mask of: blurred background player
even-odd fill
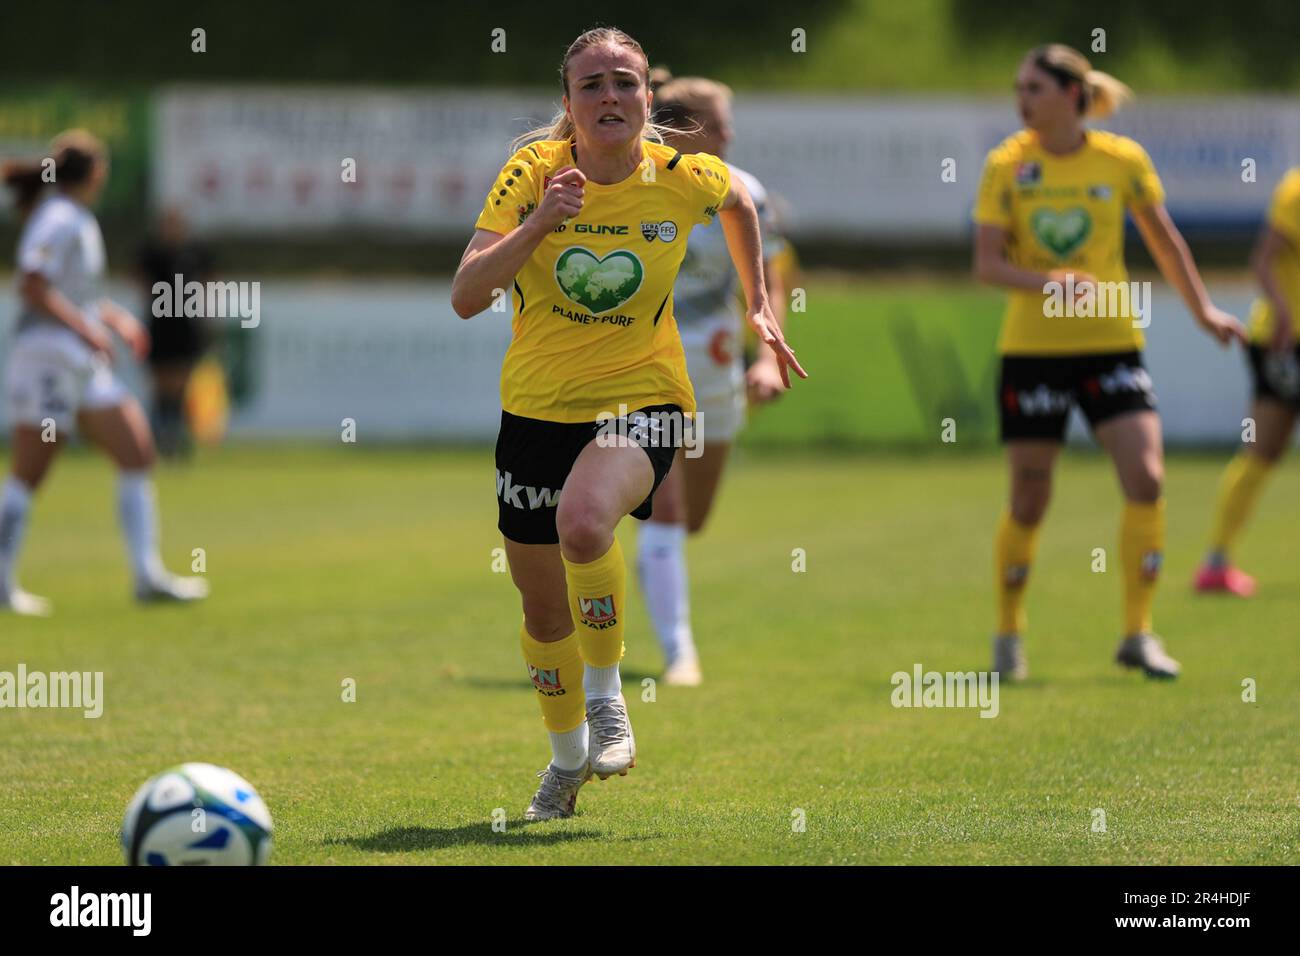
[[[212,276],[212,254],[206,246],[190,239],[186,222],[180,209],[169,205],[160,215],[154,232],[141,247],[137,264],[138,276],[143,285],[144,314],[148,323],[150,344],[148,362],[152,386],[152,425],[159,453],[166,457],[187,457],[193,447],[185,412],[185,399],[195,367],[207,350],[211,337],[206,318],[179,314],[155,317],[152,308],[154,284],[162,282],[170,291],[179,274],[181,284],[192,281],[207,282]]]
[[[112,371],[113,331],[142,359],[149,348],[148,333],[127,310],[98,294],[105,261],[102,235],[91,209],[102,194],[110,170],[105,145],[86,131],[72,130],[59,135],[51,145],[54,189],[46,190],[48,161],[8,163],[3,176],[24,219],[16,267],[22,305],[5,375],[5,390],[12,433],[12,463],[0,503],[0,606],[23,614],[48,615],[50,602],[22,591],[17,580],[18,559],[32,499],[74,423],[89,440],[103,450],[119,468],[117,504],[138,600],[195,600],[207,594],[206,581],[167,573],[159,556],[156,506],[151,474],[155,449],[144,413]]]
[[[488,196],[453,282],[452,303],[458,315],[468,319],[491,306],[496,289],[514,288],[513,336],[501,372],[501,426],[496,448],[498,516],[512,578],[522,598],[521,648],[549,731],[553,755],[524,819],[539,820],[571,816],[578,791],[591,775],[625,774],[635,762],[635,744],[621,687],[626,572],[615,528],[626,514],[648,519],[653,494],[673,464],[673,444],[598,442],[601,415],[694,411],[694,399],[671,307],[673,285],[686,248],[685,231],[718,215],[727,218],[732,250],[745,271],[751,321],[787,365],[804,374],[780,334],[761,283],[760,225],[749,193],[714,156],[686,156],[655,141],[662,135],[650,122],[649,66],[641,46],[621,30],[602,28],[585,32],[569,46],[560,65],[565,108],[546,129],[525,136]],[[669,222],[681,229],[645,237],[642,224]]]
[[[673,467],[655,495],[651,519],[638,530],[638,581],[665,659],[665,683],[691,687],[701,682],[701,672],[691,626],[685,552],[685,537],[702,529],[714,504],[730,448],[745,419],[747,401],[767,402],[784,391],[775,354],[765,348],[746,371],[743,350],[743,300],[738,299],[739,278],[733,266],[720,219],[690,231],[686,253],[674,287],[674,309],[697,405],[699,456],[688,456],[679,449]],[[658,67],[650,74],[655,93],[655,122],[667,128],[665,143],[685,153],[707,153],[725,160],[732,137],[732,91],[724,84],[700,77],[672,78],[666,68]],[[765,188],[751,175],[728,162],[732,176],[743,180],[757,209],[762,230],[765,287],[777,322],[784,325],[785,293],[772,260],[780,252]]]
[[[999,608],[993,668],[1011,680],[1028,676],[1023,646],[1025,587],[1071,407],[1078,403],[1097,440],[1113,460],[1125,500],[1120,534],[1124,592],[1123,637],[1115,660],[1154,677],[1175,677],[1180,669],[1152,632],[1151,607],[1164,549],[1163,450],[1155,397],[1141,354],[1144,342],[1130,298],[1124,295],[1119,316],[1048,317],[1046,284],[1073,281],[1079,304],[1105,301],[1096,283],[1128,283],[1123,257],[1124,209],[1129,211],[1163,276],[1175,287],[1198,323],[1222,344],[1245,337],[1240,322],[1211,303],[1187,246],[1164,207],[1164,191],[1145,149],[1129,138],[1085,128],[1084,118],[1107,116],[1132,95],[1123,83],[1093,68],[1080,53],[1059,43],[1033,49],[1021,64],[1016,79],[1017,104],[1025,127],[989,152],[975,202],[977,279],[1012,289],[1001,334],[1000,429],[1011,469],[1010,503],[999,524],[995,546]]]
[[[1293,318],[1300,305],[1300,168],[1292,168],[1277,185],[1267,219],[1252,258],[1252,267],[1263,295],[1253,305],[1250,324],[1249,361],[1254,393],[1251,414],[1255,429],[1254,441],[1240,451],[1227,467],[1222,477],[1209,550],[1194,580],[1195,589],[1202,592],[1229,592],[1246,598],[1255,592],[1255,579],[1230,564],[1229,549],[1244,526],[1265,481],[1287,448],[1300,406],[1300,352],[1294,332]]]

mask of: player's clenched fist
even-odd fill
[[[554,228],[564,221],[577,216],[581,210],[586,176],[576,167],[566,167],[550,178],[539,207],[534,216],[548,231]]]

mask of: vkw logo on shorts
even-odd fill
[[[603,629],[613,626],[616,622],[616,614],[612,594],[601,597],[589,598],[579,597],[580,612],[584,624],[595,629]]]

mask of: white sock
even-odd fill
[[[681,525],[648,521],[640,527],[638,535],[638,578],[646,605],[666,661],[670,665],[682,659],[695,659],[697,655],[691,631],[685,557],[686,528]]]
[[[120,522],[127,546],[133,573],[138,583],[154,580],[162,575],[164,571],[158,549],[157,510],[153,484],[147,471],[123,471],[119,473],[118,494],[118,509]]]
[[[594,667],[589,664],[584,664],[584,677],[583,681],[586,700],[617,697],[621,691],[621,679],[618,663],[607,667]]]
[[[549,732],[553,755],[552,762],[559,769],[569,771],[577,770],[588,761],[588,725],[585,719],[578,726],[569,732],[561,733]]]
[[[6,593],[17,587],[17,562],[31,504],[31,489],[11,475],[7,479],[0,494],[0,591]]]

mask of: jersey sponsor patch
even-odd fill
[[[1034,185],[1040,182],[1042,178],[1042,168],[1041,163],[1033,161],[1018,163],[1015,170],[1015,177],[1017,185],[1022,186]]]
[[[570,300],[596,315],[615,309],[627,301],[640,289],[644,276],[644,269],[639,257],[626,250],[615,250],[602,257],[584,247],[570,247],[561,253],[555,263],[555,279],[560,288]]]
[[[1092,222],[1089,212],[1081,207],[1073,207],[1065,210],[1042,208],[1035,211],[1030,218],[1031,229],[1039,243],[1061,259],[1067,258],[1084,244],[1091,232]]]

